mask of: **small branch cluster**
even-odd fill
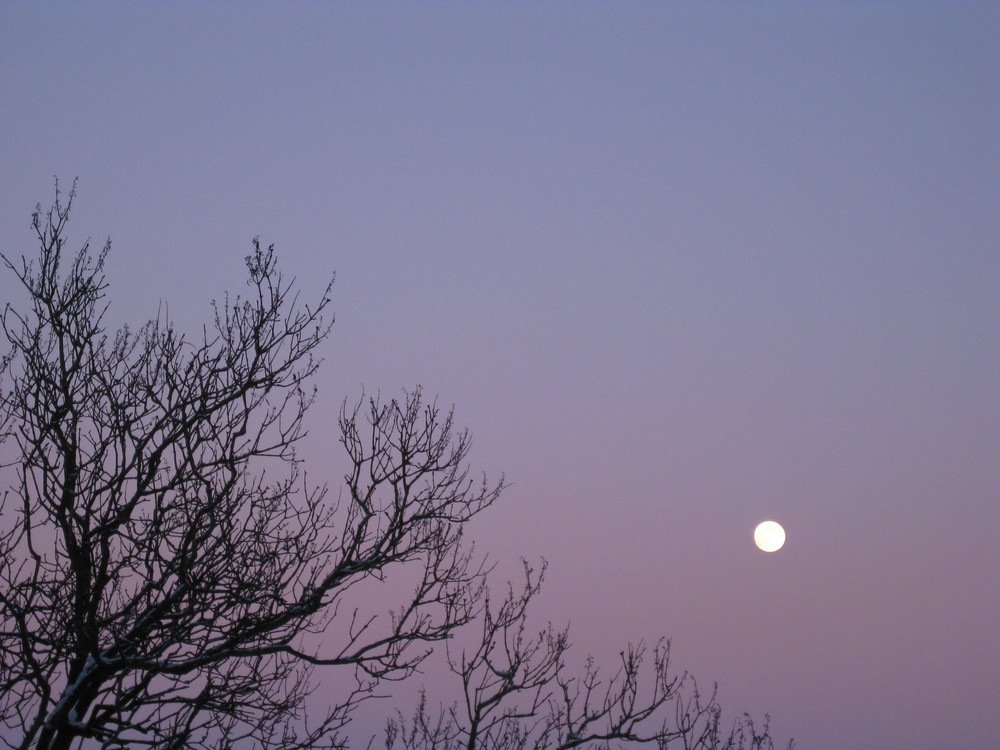
[[[740,718],[726,731],[721,724],[721,710],[713,693],[705,699],[691,675],[671,672],[669,640],[663,639],[650,650],[640,642],[620,652],[618,669],[607,678],[589,657],[579,677],[567,669],[568,629],[557,630],[550,624],[531,638],[525,633],[529,606],[540,590],[546,566],[536,570],[524,563],[525,583],[519,591],[511,587],[499,607],[491,606],[488,594],[478,622],[481,628],[475,647],[455,654],[449,649],[448,665],[461,684],[460,699],[446,708],[431,709],[425,690],[411,718],[400,713],[386,723],[385,750],[552,750],[576,748],[603,750],[641,744],[682,750],[774,750],[767,719],[759,728],[748,715]]]

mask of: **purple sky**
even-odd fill
[[[251,237],[278,244],[285,268],[313,295],[336,269],[335,324],[306,452],[319,476],[336,450],[333,409],[343,397],[419,384],[451,404],[475,436],[473,463],[514,483],[500,505],[474,528],[481,545],[513,575],[518,556],[547,557],[551,570],[538,615],[572,624],[576,657],[614,655],[626,640],[672,635],[676,665],[719,687],[727,712],[771,713],[778,738],[796,737],[799,750],[988,748],[1000,734],[1000,235],[1000,5],[985,3],[641,3],[215,4],[23,3],[0,9],[0,251],[33,254],[29,218],[35,203],[51,200],[53,175],[81,181],[70,241],[112,236],[113,321],[151,318],[161,298],[182,326],[205,318],[210,299],[239,286]],[[752,546],[753,527],[766,517],[781,521],[789,536],[784,551],[767,555]],[[14,285],[2,276],[0,299],[10,299]]]

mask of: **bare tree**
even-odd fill
[[[567,670],[568,631],[552,626],[529,630],[528,612],[541,587],[546,567],[524,566],[524,583],[494,600],[486,584],[486,566],[462,540],[464,523],[496,501],[504,485],[469,476],[469,433],[455,429],[452,414],[415,390],[398,399],[369,398],[341,408],[338,423],[347,466],[344,489],[336,496],[307,482],[296,451],[315,392],[309,382],[319,366],[318,349],[327,336],[330,285],[312,305],[300,303],[294,281],[281,276],[273,249],[255,241],[247,262],[249,293],[213,304],[212,320],[195,339],[178,333],[163,314],[137,329],[105,330],[107,286],[103,271],[108,250],[65,253],[65,231],[74,193],[62,203],[58,190],[53,208],[32,216],[40,250],[36,260],[2,258],[28,296],[25,310],[6,304],[0,323],[11,349],[0,361],[0,466],[8,488],[0,499],[0,744],[20,750],[146,747],[285,750],[347,747],[343,729],[353,709],[386,682],[410,677],[442,641],[449,669],[461,685],[460,700],[434,711],[423,693],[414,716],[388,721],[385,746],[416,750],[506,750],[645,745],[704,750],[772,750],[769,729],[745,718],[723,732],[714,693],[703,699],[690,676],[670,672],[668,641],[622,650],[617,671],[606,677],[590,659],[576,677]],[[387,612],[371,608],[372,597],[354,597],[359,585],[379,585],[398,570],[412,586]],[[340,667],[342,693],[320,709],[310,699],[316,667]]]
[[[699,692],[695,679],[686,673],[676,674],[671,670],[669,641],[663,638],[651,651],[640,643],[620,652],[618,669],[607,678],[589,657],[578,677],[567,669],[568,629],[557,630],[550,624],[531,638],[525,634],[529,606],[540,590],[546,567],[536,570],[524,563],[525,582],[520,592],[511,587],[499,607],[491,607],[487,590],[483,611],[472,628],[480,627],[479,636],[467,650],[449,646],[448,665],[462,685],[459,701],[433,711],[423,691],[415,711],[409,719],[400,714],[386,723],[386,749],[393,750],[397,742],[405,750],[569,750],[574,747],[601,750],[647,744],[662,750],[774,750],[767,717],[760,727],[746,714],[724,730],[715,690],[706,698]]]
[[[348,712],[382,680],[406,677],[434,644],[474,617],[482,591],[482,568],[461,544],[461,526],[496,499],[502,488],[468,476],[468,435],[454,428],[451,413],[425,402],[419,389],[398,400],[372,399],[342,410],[339,423],[350,466],[345,491],[336,498],[306,482],[295,452],[314,393],[309,381],[318,367],[317,350],[328,334],[329,287],[312,306],[299,303],[294,283],[281,275],[272,249],[255,242],[247,261],[249,293],[215,304],[211,323],[193,340],[177,332],[162,315],[140,328],[105,331],[107,246],[93,254],[87,245],[71,257],[65,250],[65,229],[74,194],[62,202],[58,192],[53,208],[32,218],[40,249],[36,260],[2,258],[27,292],[28,309],[5,306],[1,323],[11,348],[0,365],[0,436],[9,486],[0,509],[0,740],[10,748],[51,750],[87,747],[230,748],[244,745],[265,748],[340,747]],[[361,581],[380,579],[398,563],[419,571],[415,588],[394,612],[365,612],[350,603],[349,590]],[[347,695],[318,719],[305,716],[313,666],[341,666],[349,679]],[[314,634],[325,631],[321,650]]]

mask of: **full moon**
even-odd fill
[[[768,552],[773,552],[781,549],[785,542],[786,535],[782,526],[776,522],[772,521],[764,521],[757,526],[754,532],[754,541],[757,547],[763,551]]]

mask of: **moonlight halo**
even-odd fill
[[[765,521],[757,525],[754,532],[754,542],[759,549],[766,552],[774,552],[780,550],[784,544],[786,536],[783,527],[775,521]]]

